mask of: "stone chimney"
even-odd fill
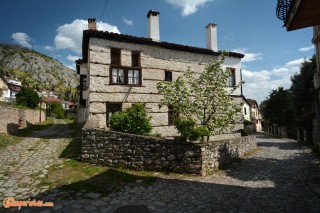
[[[96,19],[94,18],[89,18],[88,21],[88,30],[97,30],[96,25]]]
[[[207,49],[208,49],[212,50],[216,52],[218,51],[217,36],[217,25],[212,23],[211,23],[206,26],[206,39]]]
[[[160,41],[159,21],[159,15],[160,13],[156,11],[152,10],[150,10],[147,15],[148,19],[148,32],[149,38],[150,38],[154,41]]]

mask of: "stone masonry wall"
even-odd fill
[[[104,165],[110,167],[121,167],[136,170],[144,170],[165,171],[181,173],[191,173],[201,175],[206,175],[212,173],[214,169],[232,161],[233,159],[241,157],[246,152],[252,149],[256,148],[256,141],[255,137],[244,137],[216,142],[199,143],[181,142],[172,140],[141,136],[131,134],[115,132],[99,129],[83,129],[82,134],[82,161],[91,163]]]
[[[165,71],[171,71],[173,80],[175,80],[186,71],[188,67],[192,70],[199,73],[203,71],[206,65],[213,60],[218,60],[217,56],[193,53],[181,51],[171,50],[154,46],[126,43],[95,38],[91,38],[89,43],[88,78],[90,92],[87,100],[88,106],[88,120],[93,121],[97,121],[97,128],[106,128],[107,123],[106,118],[106,102],[123,103],[123,109],[125,108],[124,104],[132,104],[141,102],[146,104],[146,109],[151,118],[151,124],[153,127],[153,133],[158,133],[170,137],[179,135],[174,126],[168,126],[168,109],[164,107],[160,109],[158,105],[163,97],[159,94],[156,87],[158,82],[164,81],[165,75]],[[136,86],[132,87],[127,85],[110,85],[111,50],[112,47],[121,49],[121,65],[127,67],[131,67],[131,51],[139,51],[141,54],[141,66],[142,82],[141,86]],[[223,66],[236,69],[236,81],[240,82],[240,71],[241,67],[239,58],[227,57]],[[233,95],[240,95],[242,90],[238,89]],[[233,130],[242,129],[244,126],[237,127]]]
[[[21,109],[9,107],[0,106],[0,133],[14,133],[18,131],[19,125],[19,119],[21,115],[22,120],[20,129],[21,128],[25,128],[30,124],[34,124],[39,122],[40,120],[40,112],[39,110],[35,110]],[[42,121],[45,119],[45,112],[42,111],[41,117]]]

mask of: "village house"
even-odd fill
[[[0,101],[10,102],[14,102],[16,99],[15,95],[19,92],[22,86],[21,82],[17,80],[5,76],[0,78]]]
[[[244,120],[251,121],[251,109],[250,104],[247,99],[243,96],[242,100],[243,99],[242,113]]]
[[[83,30],[82,53],[82,59],[76,60],[77,72],[80,76],[78,116],[78,123],[90,122],[92,128],[107,128],[112,114],[139,102],[144,103],[147,111],[151,118],[151,123],[153,127],[153,133],[159,133],[163,136],[175,136],[178,134],[173,124],[174,109],[165,107],[159,108],[159,104],[162,98],[158,92],[156,86],[159,81],[173,81],[190,67],[190,69],[196,72],[202,72],[207,64],[213,60],[218,60],[221,56],[223,52],[218,51],[217,32],[217,25],[211,23],[206,26],[206,40],[207,48],[201,48],[165,42],[160,40],[159,20],[159,12],[153,11],[149,11],[147,15],[148,21],[148,30],[149,38],[145,38],[100,31],[96,30],[96,19],[88,19],[88,30]],[[241,60],[245,55],[233,52],[229,52],[225,59],[223,67],[230,69],[230,76],[227,83],[230,90],[241,81]],[[237,103],[242,104],[242,91],[239,87],[232,95]],[[242,120],[233,131],[243,129]],[[238,116],[242,117],[240,112]]]
[[[248,99],[247,99],[250,104],[250,112],[251,120],[249,120],[253,123],[254,127],[254,130],[255,132],[262,131],[262,116],[257,103],[256,100]]]

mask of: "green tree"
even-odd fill
[[[59,119],[63,119],[64,117],[64,110],[62,104],[59,102],[51,102],[53,103],[49,103],[49,105],[51,112],[51,116],[53,116]]]
[[[29,88],[23,87],[22,87],[20,91],[16,94],[16,101],[18,105],[20,105],[25,106],[31,108],[35,108],[38,106],[40,99],[37,93],[33,90]]]
[[[263,116],[266,121],[266,123],[271,124],[276,124],[279,126],[293,126],[295,122],[295,112],[293,104],[292,93],[288,90],[286,90],[282,87],[278,87],[277,89],[272,91],[267,99],[268,100],[263,101],[263,107],[261,108]]]
[[[146,133],[147,133],[151,132],[152,128],[151,123],[150,124],[151,117],[148,116],[143,104],[141,103],[137,103],[139,104],[135,104],[131,107],[122,112],[118,112],[113,115],[112,116],[110,125],[112,130],[142,135]]]
[[[160,106],[172,106],[179,116],[180,116],[195,122],[206,128],[213,135],[220,134],[231,127],[232,128],[236,122],[236,113],[241,111],[241,107],[239,104],[235,104],[227,91],[228,87],[226,83],[230,75],[230,71],[222,67],[225,59],[223,55],[220,60],[213,61],[207,65],[204,71],[200,73],[196,73],[190,70],[190,68],[174,82],[159,82],[157,85],[158,92],[163,95]],[[234,86],[231,90],[231,94],[241,85],[242,81],[240,84]]]
[[[314,100],[315,95],[314,84],[313,79],[314,81],[314,75],[316,71],[317,67],[316,62],[316,58],[314,55],[309,61],[305,60],[300,69],[300,72],[296,74],[291,77],[292,85],[290,90],[293,94],[293,102],[295,110],[297,124],[300,126],[305,127],[309,126],[310,128],[311,123],[304,119],[303,120],[303,116],[311,112]]]

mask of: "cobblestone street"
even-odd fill
[[[139,181],[132,187],[125,187],[120,191],[112,193],[105,197],[98,193],[78,193],[77,197],[59,199],[60,195],[59,189],[47,190],[45,186],[41,188],[34,188],[37,184],[37,177],[46,173],[46,167],[63,160],[59,158],[59,154],[67,145],[68,141],[64,136],[62,129],[55,125],[43,133],[0,151],[0,201],[9,196],[19,199],[26,199],[31,195],[38,194],[37,198],[46,201],[54,201],[54,207],[38,208],[23,207],[19,212],[129,212],[135,208],[139,208],[137,212],[320,212],[320,198],[318,192],[320,180],[319,162],[311,150],[292,140],[268,138],[257,134],[258,149],[246,158],[233,163],[211,175],[204,178],[188,175],[169,175],[157,174],[158,178],[154,184],[147,185]],[[61,134],[61,138],[50,138],[50,132]],[[0,209],[0,211],[17,212],[17,208]],[[38,140],[49,140],[41,144]]]

